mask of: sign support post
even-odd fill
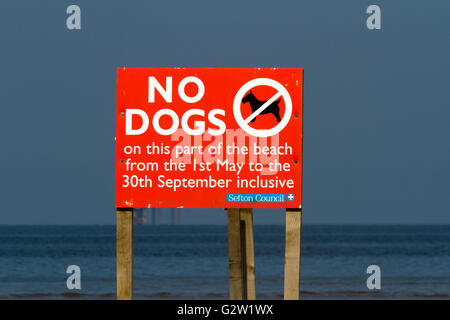
[[[302,209],[286,209],[286,225],[285,248],[284,294],[284,300],[299,300],[300,282],[300,253],[301,231],[301,225]]]
[[[229,259],[230,300],[256,300],[255,279],[254,249],[253,228],[253,218],[252,209],[243,209],[233,208],[228,210],[228,237]]]
[[[117,208],[117,232],[116,236],[117,246],[117,268],[116,272],[117,276],[117,300],[131,300],[133,297],[133,208]]]
[[[243,259],[243,274],[244,282],[243,280],[244,299],[249,300],[256,300],[255,275],[254,246],[253,223],[253,214],[252,209],[246,209],[240,209],[241,233],[242,253]]]
[[[230,300],[243,300],[242,279],[242,265],[241,244],[240,221],[240,210],[237,208],[231,208],[227,209],[228,223],[228,241],[229,263],[229,280]]]

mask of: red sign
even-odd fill
[[[116,180],[116,207],[159,207],[230,208],[234,207],[255,208],[301,208],[302,148],[302,103],[303,69],[254,68],[249,69],[183,68],[119,68],[117,72]]]

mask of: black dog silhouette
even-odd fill
[[[243,105],[244,104],[248,102],[249,102],[253,113],[263,105],[268,100],[264,101],[261,101],[256,98],[254,94],[253,94],[251,90],[247,95],[246,94],[242,100]],[[280,107],[279,109],[279,104],[281,100],[281,98],[272,103],[259,114],[263,114],[272,113],[276,118],[277,122],[280,122],[281,120],[279,113]],[[255,118],[250,121],[253,122],[256,120],[256,116]]]

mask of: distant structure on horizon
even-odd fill
[[[175,225],[180,225],[182,222],[181,208],[134,208],[134,215],[133,219],[135,225],[142,225],[147,224],[147,216],[151,216],[150,223],[152,225],[160,225],[164,224]]]

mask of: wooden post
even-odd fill
[[[117,262],[117,300],[131,300],[133,297],[133,208],[117,208],[117,233],[116,237],[117,245],[117,254],[116,258]]]
[[[255,280],[254,246],[253,227],[253,220],[252,209],[227,209],[228,213],[228,237],[229,261],[230,300],[238,300],[247,299],[252,300],[256,299]]]
[[[230,300],[242,300],[243,296],[242,283],[242,267],[241,244],[240,221],[240,213],[239,209],[231,208],[233,209],[227,209],[228,223],[228,241],[229,263],[229,280]]]
[[[252,209],[240,209],[241,233],[241,253],[243,257],[243,276],[244,280],[243,283],[244,299],[251,300],[256,300],[255,275],[254,246],[253,223],[253,218]]]
[[[285,263],[284,286],[284,300],[299,300],[300,284],[300,251],[301,229],[301,216],[302,212],[301,209],[286,209],[286,227],[285,250]]]

